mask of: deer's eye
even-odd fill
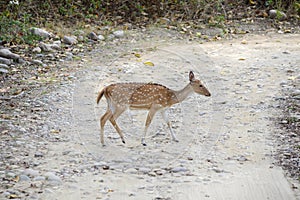
[[[199,87],[203,87],[203,85],[199,85]]]

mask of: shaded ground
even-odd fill
[[[20,124],[25,130],[19,134],[13,135],[2,131],[3,140],[1,145],[7,150],[1,155],[4,162],[2,196],[21,198],[64,199],[86,198],[111,199],[204,199],[299,199],[298,183],[285,177],[282,169],[274,164],[272,154],[277,151],[277,144],[272,135],[276,128],[271,120],[279,111],[277,97],[280,93],[280,83],[288,79],[290,70],[299,69],[299,35],[268,34],[259,36],[249,35],[233,40],[212,42],[203,44],[181,40],[168,33],[164,33],[165,37],[149,35],[143,38],[132,39],[131,44],[120,44],[111,51],[95,49],[91,56],[86,57],[85,68],[75,74],[76,80],[71,84],[63,85],[53,92],[36,97],[34,103],[46,104],[47,115],[43,117],[44,122],[35,130],[30,130],[29,124]],[[180,143],[175,143],[170,140],[167,128],[161,121],[160,115],[156,117],[150,128],[147,148],[139,144],[146,115],[143,111],[124,113],[118,121],[126,136],[127,145],[122,145],[114,130],[110,125],[106,125],[105,138],[107,146],[103,148],[99,142],[99,118],[104,112],[107,104],[103,99],[99,105],[95,105],[96,92],[105,85],[113,82],[152,81],[161,83],[173,89],[181,89],[187,82],[188,70],[192,70],[206,84],[212,94],[211,98],[193,95],[184,102],[171,108],[169,114]],[[30,180],[13,180],[27,168],[35,170],[38,175],[28,174]],[[45,174],[50,171],[60,179],[51,181]],[[144,65],[144,61],[154,62],[154,67]],[[11,152],[7,148],[7,143],[11,144]],[[44,180],[35,178],[39,176],[46,177]],[[137,58],[134,53],[140,54],[142,58]]]

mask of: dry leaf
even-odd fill
[[[10,194],[8,197],[7,195],[8,199],[15,199],[20,198],[18,195],[14,194]]]
[[[20,180],[19,176],[17,176],[12,180],[15,182],[19,182],[19,178]]]
[[[141,55],[138,53],[133,54],[136,56],[134,57],[141,58]]]
[[[148,61],[144,62],[144,64],[150,66],[154,66],[154,62],[153,64],[151,61]]]
[[[293,81],[297,78],[295,76],[291,76],[287,78],[289,79],[287,80],[291,80]]]
[[[244,58],[239,58],[239,60],[247,60]]]
[[[247,40],[242,40],[241,44],[247,44],[248,43]]]
[[[54,129],[52,129],[50,132],[53,134],[57,134],[61,131]]]
[[[257,3],[255,1],[251,0],[249,0],[249,2],[251,5],[255,5]]]

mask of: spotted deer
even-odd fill
[[[109,120],[118,133],[123,143],[125,143],[124,136],[121,130],[116,122],[117,118],[127,109],[140,109],[149,110],[146,121],[145,125],[144,134],[142,138],[141,143],[146,146],[145,140],[148,128],[156,112],[159,111],[161,112],[163,118],[166,122],[170,131],[172,139],[178,142],[172,129],[171,124],[167,117],[166,112],[165,114],[166,109],[173,105],[181,102],[189,96],[193,92],[207,96],[211,96],[211,95],[207,88],[202,84],[200,80],[194,78],[194,73],[190,70],[189,77],[189,83],[181,90],[177,91],[170,89],[165,86],[159,84],[153,83],[117,83],[109,85],[99,92],[97,99],[97,105],[104,94],[108,103],[107,109],[105,114],[101,117],[100,122],[101,129],[100,138],[102,145],[104,145],[104,127],[107,120]]]

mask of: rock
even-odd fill
[[[35,35],[39,36],[45,39],[49,38],[53,35],[52,34],[45,30],[38,28],[33,27],[32,29],[31,27],[31,32]]]
[[[284,12],[272,9],[272,10],[269,11],[269,17],[272,19],[284,20],[287,19],[287,16]]]
[[[39,175],[39,172],[36,170],[30,169],[26,169],[21,173],[24,175],[26,175],[30,177],[35,177]]]
[[[8,49],[0,49],[0,57],[4,57],[4,58],[17,60],[21,57],[20,56],[14,53],[13,53]]]
[[[59,46],[61,46],[61,41],[59,40],[57,40],[52,43],[55,44]]]
[[[9,198],[11,194],[10,192],[6,191],[2,193],[2,197],[3,196],[7,198]]]
[[[115,35],[111,34],[110,33],[107,37],[108,40],[111,40],[115,38]]]
[[[16,174],[12,172],[7,172],[6,175],[6,177],[11,178],[15,178],[16,176]]]
[[[45,155],[41,152],[35,152],[34,157],[43,157]]]
[[[99,161],[101,162],[96,162],[92,165],[96,168],[98,168],[103,166],[107,166],[108,165],[107,162],[103,161]]]
[[[64,36],[63,41],[64,43],[70,45],[77,44],[78,42],[75,36]]]
[[[161,175],[165,174],[166,171],[162,169],[154,169],[153,172],[154,170],[155,174],[160,176]]]
[[[10,59],[0,57],[0,64],[10,65],[12,63]]]
[[[35,53],[41,53],[42,51],[43,50],[39,47],[34,47],[36,48],[32,49],[32,52]]]
[[[17,58],[17,63],[22,64],[26,64],[27,63],[24,59],[20,58],[18,60]]]
[[[142,167],[137,170],[140,172],[146,174],[150,172],[152,170],[150,168]]]
[[[0,72],[3,73],[8,73],[9,66],[5,64],[0,64]]]
[[[55,185],[58,184],[58,185],[62,183],[62,182],[61,178],[56,175],[52,172],[48,172],[43,175],[45,176],[47,181],[52,182],[50,183]]]
[[[130,168],[128,169],[124,172],[131,174],[136,174],[137,173],[137,169],[133,168]]]
[[[50,47],[55,50],[60,50],[61,47],[60,44],[54,43],[55,44],[51,44]]]
[[[9,66],[5,64],[0,64],[0,68],[10,69],[9,68]]]
[[[215,168],[211,169],[217,173],[221,173],[225,171],[214,167]]]
[[[81,42],[84,41],[84,37],[81,35],[77,37],[79,39],[77,40]]]
[[[171,22],[171,20],[167,18],[163,17],[164,18],[159,18],[158,21],[160,24],[165,25],[169,25]]]
[[[30,177],[29,177],[26,175],[20,175],[19,177],[19,181],[30,181],[31,180]]]
[[[88,38],[92,40],[97,41],[98,39],[98,35],[97,37],[96,33],[92,32],[88,34]]]
[[[188,169],[184,167],[175,167],[171,169],[171,172],[175,173],[184,172],[188,171]]]
[[[33,181],[43,181],[47,179],[43,176],[37,176],[35,177],[34,177]]]
[[[39,46],[42,50],[42,51],[46,52],[50,52],[53,51],[53,50],[50,44],[47,44],[43,42],[41,42],[40,41]]]
[[[38,60],[32,60],[32,62],[33,64],[43,66],[44,65],[42,61]]]
[[[237,161],[244,162],[249,160],[244,156],[242,155],[238,157],[237,160]]]
[[[116,30],[118,31],[114,31],[113,34],[115,37],[120,38],[124,37],[124,35],[125,35],[123,30]]]
[[[105,38],[103,35],[98,35],[98,40],[102,41],[106,39]]]

